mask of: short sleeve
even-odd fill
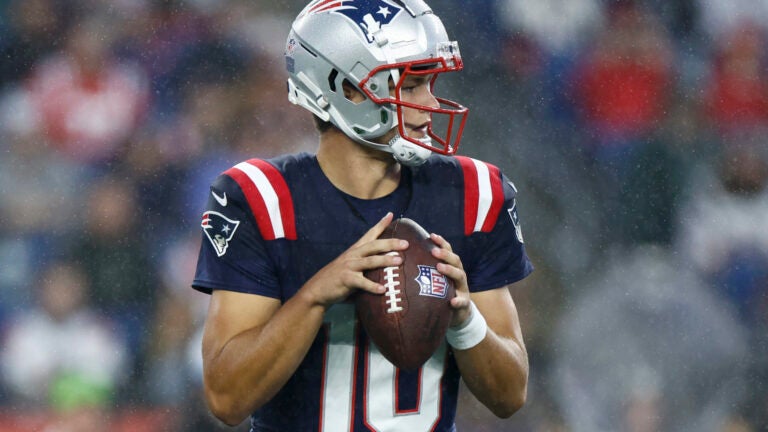
[[[466,262],[468,281],[470,290],[474,292],[492,289],[507,285],[518,281],[529,275],[533,270],[533,266],[525,250],[522,228],[519,216],[517,191],[513,183],[501,173],[504,201],[493,228],[490,232],[477,232],[472,234],[469,239],[469,243],[471,250],[467,255],[470,259]]]
[[[192,287],[207,294],[218,289],[256,294],[277,298],[281,297],[274,264],[270,256],[267,244],[260,234],[253,215],[238,184],[226,175],[221,175],[211,186],[207,204],[201,219],[202,241],[195,276]]]

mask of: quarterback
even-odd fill
[[[292,24],[285,46],[288,100],[312,113],[320,137],[317,152],[243,161],[221,174],[212,184],[202,223],[203,240],[193,287],[211,295],[203,338],[204,392],[211,412],[226,424],[237,425],[250,416],[251,431],[454,431],[459,380],[495,415],[508,418],[525,403],[528,378],[528,359],[510,286],[533,271],[524,248],[516,206],[516,189],[506,176],[491,163],[456,155],[468,110],[460,104],[433,95],[437,76],[464,68],[457,43],[449,39],[440,18],[421,0],[316,0],[307,5]],[[384,358],[359,324],[350,296],[359,290],[382,294],[385,287],[364,277],[366,270],[398,265],[401,258],[388,252],[408,249],[406,240],[377,238],[395,217],[409,217],[431,232],[438,271],[453,281],[457,295],[450,301],[455,313],[444,341],[420,370],[399,370]]]

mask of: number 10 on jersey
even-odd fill
[[[422,367],[418,374],[419,380],[417,388],[418,395],[407,395],[417,397],[417,408],[405,411],[399,410],[397,401],[404,396],[397,382],[398,370],[380,354],[375,345],[369,344],[363,357],[366,364],[357,364],[357,351],[361,348],[356,345],[356,325],[354,305],[344,303],[335,305],[328,310],[325,317],[326,340],[320,413],[320,430],[324,432],[353,431],[354,425],[353,415],[363,416],[362,420],[369,429],[379,432],[392,431],[430,431],[440,419],[440,386],[444,368],[446,344],[442,344],[435,353]],[[354,413],[355,397],[363,397],[363,413]],[[356,379],[363,379],[363,395],[355,395]]]

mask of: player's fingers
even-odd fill
[[[402,262],[402,257],[397,251],[390,251],[385,254],[373,255],[364,257],[357,261],[358,265],[356,270],[361,271],[369,270],[378,268],[393,267],[399,266]]]
[[[381,294],[385,292],[386,288],[382,285],[376,282],[372,281],[362,275],[359,280],[355,284],[358,289],[366,291],[375,294]]]
[[[464,270],[448,263],[441,263],[443,262],[437,264],[437,270],[442,274],[448,277],[454,281],[457,292],[462,291],[468,293],[468,286],[466,276]]]
[[[378,268],[395,267],[402,263],[402,256],[396,252],[391,253],[382,255],[372,256],[356,259],[344,273],[342,280],[343,284],[349,289],[360,289],[378,294],[383,293],[385,289],[383,285],[373,280],[369,279],[365,276],[365,271]]]
[[[436,234],[432,234],[432,239],[438,247],[432,249],[432,256],[447,264],[448,264],[461,269],[465,268],[461,261],[461,258],[452,251],[449,244],[443,238]],[[438,240],[442,240],[439,243]]]
[[[450,300],[450,306],[455,310],[450,325],[451,327],[459,326],[466,322],[466,320],[470,318],[471,312],[470,308],[471,300],[468,293],[458,293],[458,291],[456,296]]]
[[[343,260],[343,266],[339,273],[342,274],[342,283],[348,287],[358,287],[354,284],[359,280],[357,276],[362,276],[365,271],[381,268],[392,267],[396,267],[402,264],[403,258],[398,252],[393,251],[385,254],[366,256],[347,259]]]
[[[352,247],[356,247],[376,239],[383,233],[386,228],[392,221],[394,216],[392,212],[388,212],[385,216],[365,233]]]
[[[362,272],[347,272],[342,278],[343,285],[349,290],[359,289],[373,293],[383,293],[385,289],[382,285],[365,277]]]
[[[465,272],[461,269],[444,263],[438,263],[437,268],[439,271],[454,281],[455,295],[450,301],[450,305],[455,312],[451,322],[451,326],[455,326],[465,322],[469,315],[471,300]]]
[[[391,239],[377,239],[359,246],[357,250],[361,257],[380,255],[395,251],[401,251],[407,249],[409,244],[406,240],[393,238]]]
[[[450,304],[454,309],[458,309],[469,308],[471,301],[471,299],[468,293],[463,293],[457,292],[457,295],[450,300]]]
[[[449,242],[440,235],[439,234],[431,233],[430,235],[430,239],[441,248],[452,252],[452,247]]]
[[[459,281],[466,281],[466,274],[463,269],[452,265],[449,263],[441,262],[437,264],[437,268],[440,273],[452,279]]]

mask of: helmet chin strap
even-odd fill
[[[389,147],[391,150],[395,159],[400,163],[404,165],[413,167],[422,165],[432,154],[432,151],[426,148],[417,145],[405,139],[398,133],[389,143]],[[430,137],[425,137],[418,140],[427,145],[430,145],[431,141]]]
[[[349,137],[358,143],[374,149],[392,154],[395,160],[404,165],[414,167],[422,165],[431,156],[433,152],[427,148],[419,146],[405,139],[398,133],[386,144],[377,143],[363,139],[354,133]],[[427,146],[431,145],[431,138],[427,136],[418,140]]]
[[[337,120],[334,124],[346,135],[354,141],[358,143],[377,150],[392,153],[395,159],[400,163],[407,166],[421,166],[432,155],[432,151],[427,148],[417,145],[405,139],[397,131],[393,138],[386,144],[373,142],[362,137],[352,128],[338,112],[334,106],[330,106],[326,108],[330,113],[331,118]],[[416,139],[427,146],[431,146],[431,138],[428,136]],[[396,130],[400,120],[395,115],[393,125]],[[396,79],[399,75],[396,70],[392,72]]]
[[[432,155],[432,151],[426,148],[417,145],[405,139],[398,133],[387,143],[378,143],[364,139],[342,120],[337,125],[342,132],[358,143],[377,150],[392,153],[395,159],[400,163],[407,166],[417,166],[421,165]],[[427,146],[431,146],[431,138],[428,136],[417,139]],[[336,110],[331,105],[330,110]],[[397,127],[397,121],[395,121],[395,130]]]

